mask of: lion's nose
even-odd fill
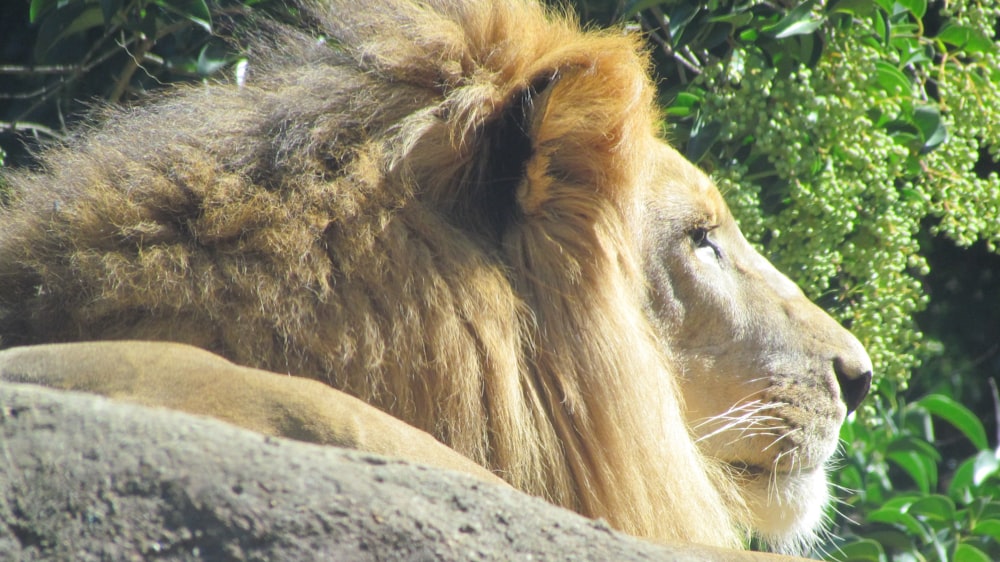
[[[871,385],[873,367],[866,353],[862,352],[860,356],[852,358],[838,357],[834,359],[834,369],[841,392],[841,397],[847,407],[848,413],[854,412],[869,392]]]

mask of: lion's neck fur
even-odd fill
[[[674,537],[723,546],[739,545],[745,523],[740,499],[725,471],[700,455],[680,415],[682,408],[664,342],[658,341],[641,310],[642,284],[626,220],[643,163],[636,161],[652,128],[651,91],[632,38],[604,35],[580,36],[566,19],[546,19],[536,5],[516,3],[513,8],[462,12],[463,25],[453,30],[434,22],[436,49],[455,58],[455,67],[443,63],[435,71],[436,84],[456,80],[442,107],[413,116],[397,129],[394,169],[407,184],[476,190],[479,185],[475,164],[485,156],[477,151],[497,107],[502,106],[542,70],[577,68],[580,72],[562,77],[544,125],[535,132],[533,155],[517,197],[525,216],[509,226],[496,246],[486,243],[488,257],[458,275],[485,281],[482,295],[456,295],[450,306],[461,309],[476,345],[456,345],[471,354],[437,368],[466,381],[450,391],[454,399],[444,412],[432,412],[424,425],[434,432],[434,419],[466,419],[469,426],[443,432],[453,446],[500,473],[515,485],[590,515],[607,517],[614,526],[641,536]],[[380,73],[413,66],[387,57],[376,64]],[[424,192],[437,208],[446,207],[454,193]],[[461,78],[447,77],[447,68],[463,69]],[[406,54],[426,61],[419,48]],[[547,145],[559,143],[563,150],[547,152]],[[681,505],[686,517],[676,517]]]

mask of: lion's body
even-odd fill
[[[45,152],[42,173],[20,172],[9,176],[18,200],[0,218],[0,333],[8,344],[124,338],[185,342],[214,351],[240,364],[322,380],[430,433],[515,486],[642,536],[736,547],[760,519],[728,468],[699,451],[684,417],[672,329],[658,299],[648,296],[651,237],[643,232],[651,182],[698,173],[657,139],[651,80],[635,40],[616,32],[581,33],[569,19],[549,15],[533,3],[440,2],[429,8],[406,3],[365,9],[352,6],[317,10],[324,32],[340,41],[337,49],[297,36],[267,51],[246,85],[190,86],[136,111],[118,115],[68,145]],[[834,427],[844,411],[829,405]]]

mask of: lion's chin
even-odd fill
[[[807,554],[815,542],[823,523],[825,508],[830,498],[825,470],[821,467],[808,471],[798,471],[794,473],[771,472],[759,467],[748,467],[744,472],[748,477],[743,482],[744,496],[753,518],[753,529],[768,545],[772,551],[786,554],[801,555]]]

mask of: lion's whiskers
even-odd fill
[[[754,400],[749,402],[739,402],[734,406],[724,413],[706,418],[694,425],[693,429],[698,430],[710,424],[721,424],[721,426],[697,438],[695,442],[700,442],[714,437],[722,433],[736,430],[737,434],[727,445],[735,443],[738,439],[750,437],[767,436],[780,438],[789,433],[781,433],[790,428],[785,425],[775,425],[774,422],[785,422],[781,417],[760,414],[765,411],[778,408],[788,405],[781,402],[765,403],[760,400]],[[768,431],[758,431],[764,428]]]
[[[790,436],[802,432],[801,428],[795,428],[785,432],[776,439],[762,449],[762,451],[766,451],[773,446],[777,444],[784,439]],[[777,464],[777,461],[786,453],[782,452],[775,460],[775,464]],[[797,446],[789,451],[795,451],[798,447]],[[788,426],[783,426],[783,429],[788,429]]]

